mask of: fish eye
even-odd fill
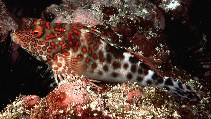
[[[36,35],[40,34],[39,33],[39,31],[38,30],[34,30],[33,34]]]
[[[39,26],[40,27],[35,28],[32,32],[33,35],[38,38],[39,37],[41,37],[43,33],[43,27]]]

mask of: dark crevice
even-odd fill
[[[12,45],[12,42],[9,36],[8,37],[5,41],[0,44],[0,72],[1,76],[0,91],[1,98],[0,99],[1,104],[0,105],[0,109],[2,109],[9,103],[15,99],[15,97],[19,96],[20,94],[27,95],[37,95],[41,97],[46,96],[49,92],[55,88],[56,87],[49,87],[51,86],[49,85],[54,83],[54,79],[50,77],[53,73],[51,71],[47,70],[47,65],[38,61],[32,57],[26,52],[22,49],[20,48],[19,47],[17,56],[19,56],[16,61],[12,61],[14,60]],[[43,68],[38,68],[38,67],[42,67]]]

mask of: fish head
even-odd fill
[[[31,23],[29,26],[21,28],[15,31],[10,34],[13,42],[21,46],[27,52],[38,60],[42,61],[46,61],[51,59],[55,53],[60,51],[62,46],[59,44],[64,38],[64,29],[63,24],[58,25],[58,24],[47,22],[43,20],[39,19]]]

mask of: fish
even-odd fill
[[[96,30],[95,26],[88,25],[80,23],[51,23],[40,19],[34,21],[31,25],[26,28],[17,30],[11,33],[11,37],[14,43],[18,44],[30,54],[38,60],[47,63],[54,73],[54,77],[59,84],[59,81],[69,79],[70,75],[74,74],[78,75],[82,75],[89,79],[93,79],[101,81],[118,83],[131,82],[135,82],[142,87],[149,86],[168,89],[167,90],[171,93],[183,99],[195,101],[199,101],[200,96],[192,87],[182,83],[178,79],[174,79],[170,77],[166,76],[161,76],[154,71],[148,66],[139,58],[132,53],[122,48],[113,45],[107,42],[105,37],[104,37]]]

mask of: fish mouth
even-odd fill
[[[11,33],[10,32],[10,36],[13,42],[17,44],[20,44],[20,46],[23,42],[15,32]]]

